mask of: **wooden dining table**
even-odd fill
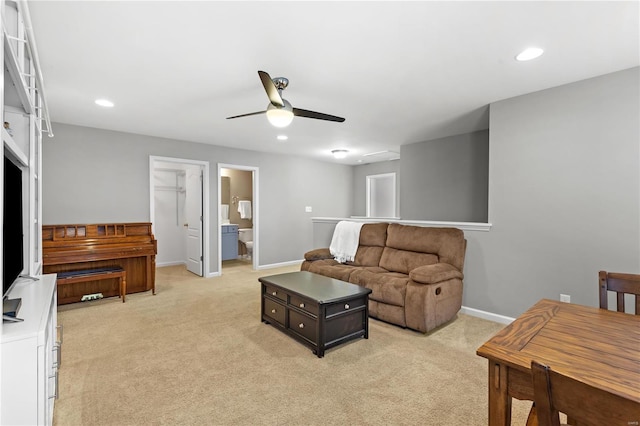
[[[489,426],[507,426],[511,424],[511,399],[533,400],[533,390],[530,365],[532,360],[546,364],[556,371],[615,395],[635,402],[637,408],[628,413],[617,413],[616,417],[625,419],[622,426],[638,425],[640,421],[640,316],[597,308],[542,299],[477,349],[477,355],[488,359]]]

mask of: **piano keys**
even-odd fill
[[[155,257],[157,253],[157,243],[151,229],[151,223],[116,223],[106,224],[42,225],[43,274],[117,266],[122,267],[126,272],[126,294],[150,291],[155,295]],[[118,279],[111,280],[87,281],[58,287],[58,304],[72,303],[81,301],[83,295],[98,293],[102,293],[104,297],[118,296],[120,291]]]

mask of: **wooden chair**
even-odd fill
[[[617,293],[617,311],[621,312],[625,312],[625,294],[630,294],[635,295],[635,314],[640,316],[640,275],[621,273],[616,273],[601,271],[599,273],[599,292],[600,308],[604,309],[608,309],[608,291],[613,291]]]
[[[603,390],[578,381],[553,370],[549,367],[532,360],[531,366],[536,412],[539,426],[560,426],[559,412],[566,414],[571,420],[571,424],[577,424],[581,426],[624,425],[636,424],[640,419],[640,404]]]

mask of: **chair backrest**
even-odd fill
[[[640,275],[599,271],[599,292],[600,308],[608,309],[608,292],[613,291],[617,293],[617,311],[621,312],[625,312],[625,294],[630,294],[635,295],[635,314],[640,316]]]
[[[539,426],[560,426],[559,412],[564,413],[578,424],[582,426],[623,425],[634,424],[640,419],[640,404],[603,390],[589,385],[552,370],[547,366],[539,363],[534,360],[531,364],[535,406]]]

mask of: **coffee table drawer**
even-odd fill
[[[314,315],[317,317],[318,313],[318,307],[317,302],[312,301],[292,295],[291,294],[289,304],[301,309]]]
[[[265,286],[265,294],[267,294],[271,296],[281,300],[285,302],[287,302],[287,293],[281,289],[269,286]]]
[[[316,324],[316,320],[308,317],[292,310],[289,310],[289,329],[293,332],[316,344],[317,344]]]
[[[360,298],[351,300],[347,302],[334,304],[327,306],[326,311],[326,316],[328,317],[345,312],[347,312],[359,308],[364,307],[367,303],[367,298]]]
[[[264,298],[264,314],[278,323],[283,326],[285,326],[286,310],[285,306],[271,300],[267,298]]]

